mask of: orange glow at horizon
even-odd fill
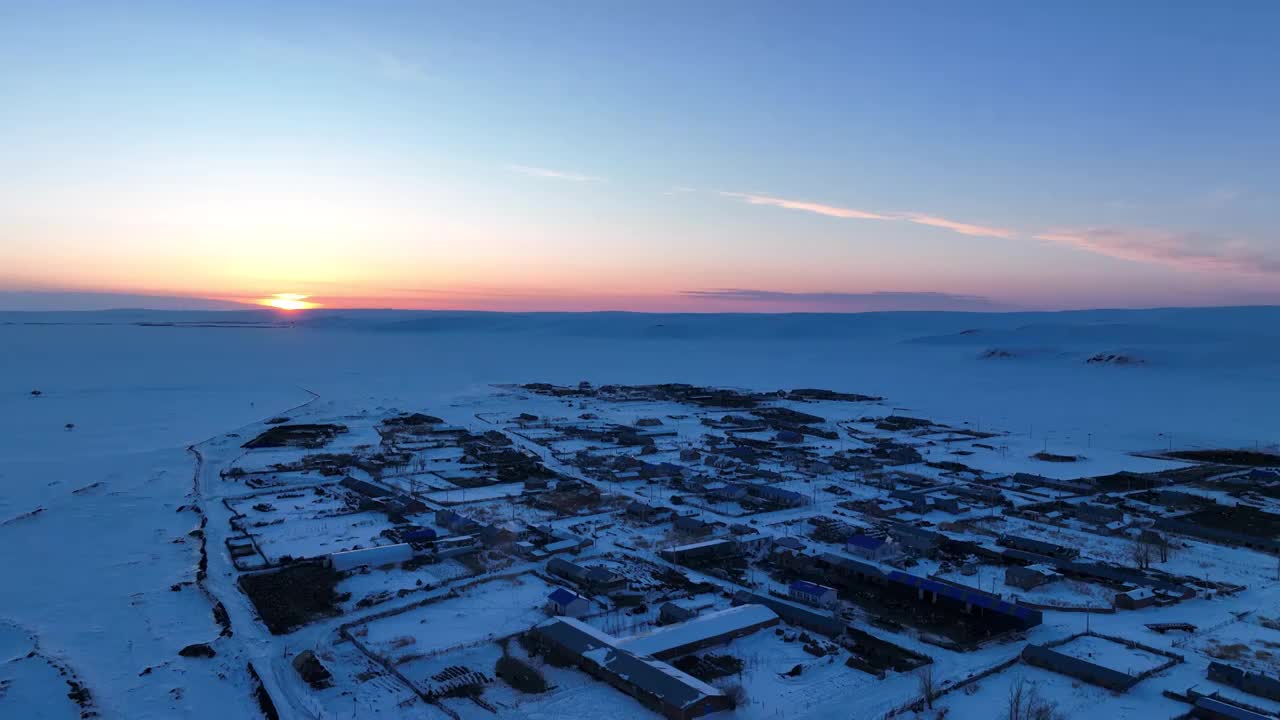
[[[258,302],[263,305],[286,311],[296,311],[312,309],[321,306],[317,303],[305,301],[311,296],[293,293],[276,293],[269,297],[260,299]]]

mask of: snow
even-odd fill
[[[338,624],[365,618],[351,614],[280,637],[268,636],[240,592],[223,545],[231,512],[220,501],[245,495],[247,486],[224,484],[216,474],[239,463],[252,470],[302,453],[241,450],[271,416],[343,422],[352,430],[329,448],[337,452],[379,442],[375,423],[400,409],[435,411],[451,423],[477,431],[493,427],[476,413],[569,415],[557,399],[496,395],[492,383],[689,382],[753,388],[824,387],[886,396],[887,404],[853,409],[846,420],[898,410],[963,427],[1008,429],[999,447],[955,459],[993,473],[1033,472],[1062,478],[1172,465],[1130,453],[1178,447],[1268,447],[1280,438],[1280,310],[1259,308],[994,315],[915,313],[848,316],[662,316],[619,314],[317,313],[274,328],[146,327],[133,324],[149,314],[43,314],[0,314],[0,562],[6,573],[0,594],[0,717],[76,717],[56,662],[92,692],[94,706],[105,718],[255,717],[246,665],[252,661],[287,717],[345,717],[355,700],[390,717],[415,697],[385,674],[362,682],[363,656],[333,639]],[[1165,649],[1178,639],[1146,632],[1142,622],[1190,620],[1207,628],[1245,609],[1275,607],[1280,599],[1272,556],[1182,538],[1161,570],[1248,586],[1243,593],[1112,615],[1051,613],[1029,638],[1039,643],[1093,626]],[[916,691],[912,677],[892,675],[882,682],[835,662],[820,663],[766,631],[731,643],[761,658],[744,676],[751,698],[739,717],[847,715],[851,697],[878,713],[909,700]],[[446,661],[476,642],[477,659],[492,658],[491,639],[537,623],[549,587],[525,573],[522,586],[503,580],[369,625],[371,633],[411,635]],[[1266,668],[1274,631],[1254,622],[1233,622],[1175,648],[1190,660],[1117,697],[1020,665],[1071,717],[1171,717],[1187,710],[1159,692],[1202,683],[1209,652],[1246,644],[1249,663]],[[632,716],[647,712],[632,700],[578,672],[548,668],[556,692],[526,699],[494,689],[506,709],[533,717]],[[254,529],[269,557],[316,556],[375,541],[387,525],[371,512],[368,525],[304,517]],[[463,566],[451,563],[410,573],[377,571],[343,579],[354,600],[383,589],[429,588],[372,608],[397,609],[466,582]],[[1009,645],[957,656],[897,633],[893,641],[936,655],[940,677],[956,678],[1017,651]],[[309,646],[328,652],[339,687],[317,693],[301,685],[284,657]],[[982,680],[978,693],[946,695],[951,718],[985,718],[1003,701],[1009,674]],[[1085,555],[1125,562],[1126,540],[1055,527],[1042,537],[1083,549]],[[684,442],[704,431],[697,418],[670,403],[631,405],[626,417],[656,416]],[[597,552],[646,533],[612,518],[596,518]],[[193,583],[199,552],[197,501],[208,518],[209,596]],[[1130,346],[1151,362],[1139,367],[1087,366],[1085,357]],[[840,497],[817,490],[817,506],[767,516],[762,526],[832,510]],[[194,642],[211,642],[219,654],[213,659],[180,658],[176,651]],[[236,633],[220,639],[211,600],[225,602]],[[507,488],[466,490],[467,500],[505,505]],[[277,473],[290,486],[332,482],[314,473]],[[1041,450],[1084,457],[1076,463],[1045,463],[1030,456]],[[809,664],[801,678],[779,678],[777,661]],[[1009,348],[1015,358],[979,359],[991,347]],[[437,465],[461,473],[454,455],[441,451]],[[617,491],[638,497],[643,483],[631,480]],[[940,442],[928,459],[956,457]]]

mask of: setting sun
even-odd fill
[[[277,309],[289,311],[305,310],[315,308],[320,306],[316,303],[305,301],[310,296],[292,293],[277,293],[267,298],[263,298],[260,303]]]

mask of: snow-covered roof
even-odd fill
[[[578,599],[586,599],[581,596],[571,591],[564,588],[557,588],[549,594],[548,599],[560,605],[566,605]]]
[[[830,592],[834,592],[834,588],[821,585],[808,581],[798,580],[792,582],[789,587],[792,590],[810,595],[820,596]]]
[[[402,562],[412,559],[414,552],[412,545],[405,543],[392,545],[380,546],[334,553],[329,555],[330,564],[335,570],[343,571],[362,566],[376,566]]]
[[[778,619],[778,615],[764,605],[748,604],[702,615],[695,619],[682,623],[663,627],[648,633],[619,640],[617,645],[631,652],[643,655],[659,655],[666,651],[701,642]]]
[[[879,548],[885,544],[885,539],[873,537],[862,534],[856,534],[848,537],[847,544],[870,550],[874,550]]]

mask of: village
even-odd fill
[[[1244,451],[1166,450],[1132,454],[1099,448],[1068,456],[1041,439],[971,422],[938,422],[894,409],[885,398],[820,389],[754,390],[686,385],[598,385],[505,385],[443,407],[298,413],[215,439],[202,448],[202,583],[215,597],[224,632],[258,636],[271,651],[252,666],[267,716],[480,718],[503,715],[733,717],[1065,718],[1088,715],[1166,718],[1278,718],[1280,707],[1280,457]]]

